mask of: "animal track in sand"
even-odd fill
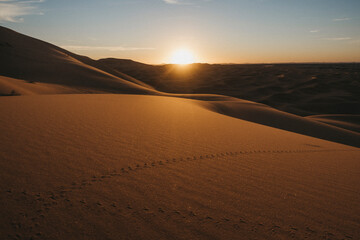
[[[346,150],[327,149],[305,150],[294,149],[296,150],[257,150],[249,151],[241,150],[234,152],[215,153],[205,154],[198,156],[193,156],[154,161],[147,163],[136,163],[133,165],[121,168],[120,172],[114,171],[98,176],[93,176],[88,179],[84,179],[79,182],[73,182],[68,186],[59,186],[55,191],[32,193],[26,190],[18,192],[9,189],[4,192],[11,201],[26,202],[26,205],[32,207],[15,214],[11,222],[14,233],[9,235],[7,239],[32,239],[47,238],[41,232],[41,226],[46,225],[46,218],[54,208],[60,208],[65,206],[68,208],[82,208],[86,207],[87,210],[101,210],[113,215],[121,213],[134,214],[151,214],[152,217],[161,217],[162,214],[172,218],[186,219],[186,222],[192,222],[196,221],[205,224],[214,224],[217,226],[230,226],[236,230],[244,229],[255,232],[259,231],[270,234],[285,234],[289,237],[299,237],[297,238],[311,237],[317,239],[352,239],[350,235],[343,233],[341,237],[327,231],[325,232],[317,231],[309,227],[302,229],[298,227],[292,226],[281,227],[276,225],[267,226],[262,223],[241,218],[232,218],[228,216],[223,216],[219,218],[209,215],[203,215],[194,211],[185,209],[168,209],[164,206],[157,206],[153,209],[148,206],[143,206],[138,208],[128,205],[121,205],[121,203],[112,203],[108,206],[98,201],[94,202],[83,199],[75,201],[69,196],[75,191],[81,190],[86,187],[96,183],[105,181],[112,178],[126,176],[132,172],[136,172],[157,167],[164,167],[165,165],[185,161],[189,162],[210,159],[217,157],[236,156],[243,154],[256,154],[269,153],[273,154],[294,153],[307,153],[341,151],[348,151]],[[350,151],[359,151],[357,150],[347,150]]]

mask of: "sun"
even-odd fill
[[[191,64],[195,62],[195,58],[191,51],[190,51],[187,49],[179,49],[175,51],[174,51],[170,61],[171,62],[169,63],[182,65]]]

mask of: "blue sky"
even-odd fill
[[[198,62],[223,63],[295,62],[321,62],[360,61],[360,0],[354,0],[20,0],[0,0],[0,25],[7,27],[66,48],[74,52],[96,58],[108,57],[127,58],[148,63],[166,63],[172,52],[179,48],[185,48],[193,52]]]

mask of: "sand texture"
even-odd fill
[[[204,90],[163,92],[161,86],[153,81],[159,66],[152,66],[153,76],[147,82],[133,74],[119,69],[117,60],[95,60],[77,55],[45,42],[0,27],[0,154],[0,239],[70,239],[157,239],[346,239],[360,239],[360,141],[358,108],[345,113],[309,111],[290,105],[307,117],[296,115],[257,102],[239,99],[235,92],[241,92],[238,87],[220,79],[221,92]],[[349,103],[340,101],[344,105],[358,104],[355,87],[347,91]],[[135,66],[133,61],[121,60],[130,70]],[[150,65],[137,63],[139,74]],[[301,101],[311,105],[312,100],[305,94]],[[209,71],[210,75],[218,76],[218,72]],[[313,91],[319,91],[319,86],[313,86]],[[266,66],[250,66],[258,69]],[[251,91],[245,87],[243,92]],[[231,66],[233,70],[240,66]]]
[[[54,239],[248,239],[262,238],[273,239],[303,238],[318,239],[325,237],[329,239],[360,238],[359,225],[360,199],[359,190],[360,170],[358,149],[230,117],[207,110],[192,100],[153,96],[119,95],[54,95],[50,96],[5,97],[1,99],[1,143],[1,206],[7,206],[1,209],[1,238],[14,237],[18,234],[23,238]]]

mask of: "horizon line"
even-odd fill
[[[208,65],[270,65],[291,64],[360,64],[360,61],[346,61],[332,62],[334,61],[324,62],[316,61],[312,62],[308,61],[310,62],[260,62],[256,63],[256,62],[236,63],[231,62],[227,63],[219,63],[201,62],[197,62],[186,64],[187,65],[201,64]],[[144,62],[135,60],[128,58],[126,58],[104,57],[106,58],[98,58],[93,60],[97,60],[96,61],[104,59],[105,59],[126,60],[140,63],[148,65],[160,66],[165,65],[178,65],[180,64],[168,63],[161,63],[157,64]]]

